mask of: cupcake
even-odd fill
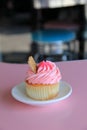
[[[59,86],[61,78],[61,74],[59,69],[56,65],[56,64],[50,61],[43,61],[37,64],[35,62],[32,56],[30,56],[28,61],[29,67],[28,71],[27,72],[27,76],[25,81],[26,87],[26,94],[31,98],[35,100],[47,100],[55,98],[58,95],[59,91]]]

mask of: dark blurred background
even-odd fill
[[[26,63],[27,59],[28,56],[32,54],[32,39],[31,34],[32,36],[32,30],[37,29],[35,28],[41,27],[44,22],[44,26],[45,28],[50,25],[45,22],[49,23],[49,21],[58,21],[58,26],[60,26],[61,22],[63,25],[66,21],[67,25],[71,25],[70,24],[74,25],[75,29],[78,30],[79,39],[77,42],[77,51],[79,51],[84,48],[84,54],[82,54],[83,52],[79,53],[78,59],[85,59],[87,58],[86,39],[87,34],[86,27],[87,26],[86,21],[86,16],[85,3],[84,5],[80,5],[65,7],[58,8],[52,9],[54,8],[48,8],[40,9],[38,14],[38,10],[34,9],[32,0],[0,0],[0,61],[14,63]],[[81,42],[79,46],[78,42]],[[83,57],[79,55],[85,55]],[[84,46],[81,45],[84,44]]]

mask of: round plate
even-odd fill
[[[35,105],[44,105],[58,102],[67,98],[71,95],[72,91],[72,87],[67,83],[65,81],[61,81],[60,84],[60,89],[59,94],[56,98],[49,100],[44,101],[40,101],[34,100],[30,98],[26,95],[25,87],[25,83],[24,82],[18,85],[13,87],[11,93],[14,98],[19,101],[26,104]]]

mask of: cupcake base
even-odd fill
[[[50,85],[52,84],[49,85],[37,84],[32,85],[34,84],[29,84],[26,82],[25,81],[26,87],[26,94],[31,98],[35,100],[47,100],[55,98],[58,94],[59,92],[59,83],[54,84]]]

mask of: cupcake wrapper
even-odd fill
[[[57,83],[58,84],[48,85],[39,85],[35,86],[30,84],[30,85],[26,83],[26,92],[28,96],[36,100],[46,100],[51,99],[57,96],[59,91],[59,84]]]

